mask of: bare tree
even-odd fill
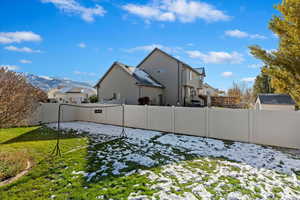
[[[253,102],[253,97],[252,93],[253,93],[251,88],[249,88],[245,82],[233,82],[233,83],[232,87],[228,89],[227,94],[229,96],[238,98],[238,103],[243,105],[243,107],[248,108],[250,107],[252,102]]]
[[[27,83],[25,77],[20,74],[8,70],[0,66],[0,128],[18,126],[24,126],[29,125],[30,118],[39,105],[39,102],[47,100],[47,94],[41,90],[32,86],[31,84]]]

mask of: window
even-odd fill
[[[189,80],[192,80],[192,71],[189,71]]]
[[[116,99],[117,98],[117,94],[115,93],[113,93],[113,95],[112,99]]]

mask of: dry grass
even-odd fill
[[[15,176],[22,171],[27,168],[27,162],[29,158],[29,157],[26,153],[22,152],[18,151],[20,152],[0,152],[0,181],[2,181],[4,180]]]

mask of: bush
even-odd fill
[[[89,97],[89,102],[92,103],[97,103],[98,102],[98,98],[97,95],[93,95]]]
[[[147,97],[141,97],[138,99],[139,105],[149,105],[150,101],[150,98],[146,96]]]
[[[26,82],[25,77],[20,74],[8,70],[0,67],[0,128],[4,128],[16,126],[26,126],[31,125],[30,122],[32,116],[35,111],[39,106],[39,102],[47,102],[47,94],[41,90],[37,88]]]

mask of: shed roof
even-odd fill
[[[285,94],[259,94],[257,98],[259,98],[261,104],[285,105],[295,105],[295,102],[289,95]]]

